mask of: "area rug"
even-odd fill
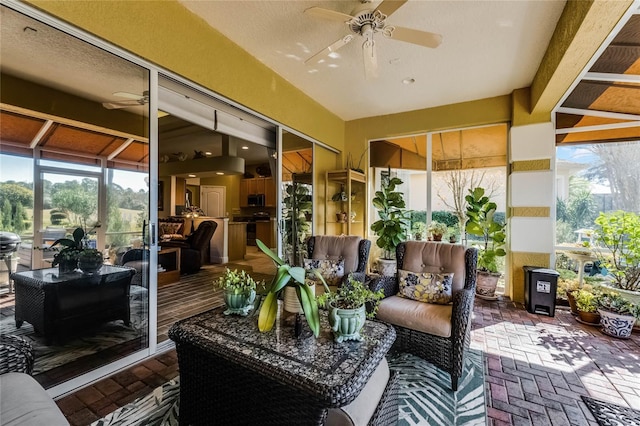
[[[486,425],[486,419],[482,354],[471,350],[466,362],[464,376],[461,380],[457,392],[450,391],[450,376],[440,371],[433,365],[415,356],[404,353],[389,355],[389,367],[400,371],[399,412],[399,425]],[[94,422],[92,426],[168,426],[178,425],[179,405],[179,377],[155,389],[152,393],[129,404]]]
[[[600,426],[640,426],[640,410],[636,410],[585,396],[580,396]]]
[[[92,355],[109,348],[143,337],[147,330],[148,306],[147,290],[139,286],[132,286],[130,310],[131,322],[130,326],[125,326],[122,320],[107,322],[95,329],[94,333],[88,333],[84,336],[71,339],[60,344],[46,345],[44,337],[35,333],[32,325],[25,321],[21,328],[16,328],[13,315],[3,315],[0,324],[0,333],[19,336],[30,342],[33,347],[35,358],[33,375],[37,375],[86,356]]]

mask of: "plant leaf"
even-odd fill
[[[278,265],[283,265],[285,262],[281,259],[272,251],[260,240],[256,238],[256,245],[266,254]]]
[[[271,288],[269,293],[274,293],[276,294],[285,287],[290,280],[292,275],[289,274],[290,266],[285,264],[279,267]]]
[[[317,304],[313,295],[310,288],[307,285],[297,286],[296,291],[300,300],[307,322],[315,337],[319,336],[319,315],[318,311]]]
[[[260,331],[263,332],[269,331],[272,329],[276,319],[277,311],[277,300],[276,293],[269,292],[266,297],[264,301],[260,310],[258,321],[258,326]]]
[[[292,267],[289,269],[289,273],[293,279],[297,282],[301,284],[305,283],[306,270],[304,268],[300,267]]]

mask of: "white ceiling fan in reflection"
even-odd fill
[[[111,95],[123,98],[126,100],[118,101],[106,102],[102,103],[103,107],[110,109],[119,109],[133,106],[144,105],[149,102],[149,91],[144,91],[141,95],[127,92],[115,92]]]
[[[374,38],[374,34],[381,34],[385,37],[396,40],[431,48],[437,48],[442,43],[442,36],[439,34],[387,24],[386,19],[409,0],[384,0],[376,8],[372,7],[370,0],[361,0],[361,4],[356,7],[349,15],[332,10],[316,7],[307,8],[304,13],[314,17],[330,20],[344,22],[352,33],[341,38],[306,60],[304,64],[313,64],[318,62],[349,43],[359,36],[364,39],[362,46],[364,63],[365,75],[367,79],[377,78],[377,61],[376,46]]]

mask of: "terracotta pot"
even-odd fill
[[[490,298],[495,297],[495,292],[499,278],[500,278],[501,274],[497,273],[491,273],[482,271],[478,271],[476,278],[476,294],[482,296]]]
[[[433,241],[442,241],[442,235],[434,234],[433,235]]]
[[[578,315],[580,319],[583,323],[585,323],[593,325],[600,325],[600,321],[601,317],[599,313],[597,312],[592,312],[578,311]]]
[[[575,316],[577,316],[579,311],[578,311],[576,302],[574,297],[571,291],[566,291],[567,298],[570,308],[571,314]]]

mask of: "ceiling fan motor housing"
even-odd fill
[[[351,31],[357,34],[364,35],[363,28],[367,31],[369,27],[373,33],[385,30],[385,21],[387,16],[378,11],[370,10],[362,10],[353,14],[354,17],[347,23]]]

